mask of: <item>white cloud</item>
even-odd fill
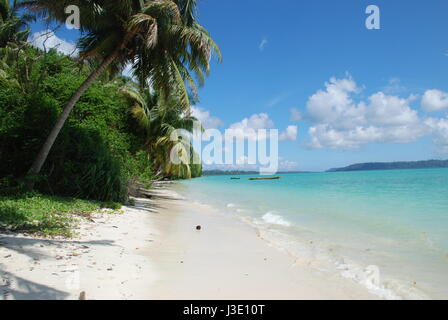
[[[267,38],[263,38],[260,43],[259,45],[259,49],[260,51],[264,51],[264,49],[268,43],[268,42]]]
[[[203,127],[206,129],[214,129],[219,127],[223,125],[223,122],[219,118],[212,116],[211,116],[210,112],[200,107],[195,106],[191,106],[191,110],[192,116],[196,118],[201,122]]]
[[[448,118],[442,119],[429,118],[425,120],[425,124],[429,127],[433,136],[433,140],[437,147],[436,151],[440,153],[448,153]]]
[[[262,129],[270,129],[274,127],[274,124],[267,113],[262,113],[258,114],[254,114],[248,118],[245,118],[239,122],[233,124],[227,129],[227,133],[239,139],[244,140],[242,139],[261,140],[266,139],[266,137],[261,136],[257,134],[257,130]]]
[[[265,140],[269,137],[259,134],[258,130],[263,129],[274,129],[274,122],[272,121],[267,113],[261,113],[257,114],[254,114],[249,117],[247,117],[238,122],[232,124],[226,129],[226,133],[230,136],[232,136],[239,140],[249,139],[252,140]],[[200,121],[205,129],[216,129],[223,126],[222,120],[211,115],[209,111],[197,106],[191,106],[191,115]],[[298,127],[294,125],[289,125],[283,132],[279,133],[279,141],[294,141],[297,139]],[[208,140],[210,139],[206,134],[203,139]],[[224,136],[224,131],[222,133]]]
[[[410,108],[410,103],[414,100],[415,96],[411,96],[407,99],[403,99],[396,96],[385,95],[383,92],[379,92],[369,97],[370,104],[366,109],[366,118],[372,123],[376,125],[392,126],[409,125],[418,122],[419,119],[416,111]]]
[[[42,50],[48,50],[54,48],[59,52],[66,55],[70,55],[74,56],[78,55],[78,51],[75,44],[64,40],[56,36],[54,32],[50,30],[42,30],[44,31],[37,32],[31,35],[30,39],[28,41],[34,46]]]
[[[414,141],[427,134],[428,129],[419,118],[417,111],[413,110],[410,105],[416,96],[405,99],[380,92],[371,95],[368,100],[357,103],[353,101],[352,96],[360,91],[354,80],[349,77],[345,79],[337,79],[333,78],[325,85],[326,89],[318,91],[308,99],[307,109],[314,124],[309,130],[311,141],[310,146],[314,148],[355,149],[369,143],[379,143],[383,142],[394,143],[405,143]]]
[[[307,110],[312,120],[317,123],[328,123],[340,129],[345,128],[349,128],[358,125],[364,124],[365,107],[363,104],[355,105],[350,95],[353,93],[359,92],[355,82],[350,78],[340,80],[332,77],[329,82],[325,84],[326,90],[319,90],[309,98],[307,105]]]
[[[295,141],[297,138],[298,131],[298,127],[294,125],[289,125],[284,132],[280,133],[279,138],[280,141]]]
[[[290,121],[297,122],[301,121],[302,119],[302,115],[300,111],[296,108],[291,108],[290,111]]]
[[[448,93],[435,89],[431,90],[427,90],[424,94],[422,100],[422,105],[423,109],[429,112],[434,111],[439,111],[448,108]]]
[[[258,114],[254,114],[248,118],[244,118],[242,121],[235,123],[230,126],[230,129],[243,129],[247,128],[256,129],[265,129],[272,128],[274,125],[273,121],[270,119],[268,114],[266,113],[262,113]]]
[[[326,124],[320,124],[309,129],[309,133],[311,137],[311,147],[316,148],[327,148],[348,150],[351,149],[356,149],[369,143],[407,143],[412,142],[423,136],[427,133],[426,127],[422,125],[412,126],[395,126],[390,127],[360,126],[347,130],[337,130]]]
[[[274,122],[272,121],[267,113],[260,113],[258,114],[254,114],[247,118],[245,118],[239,122],[231,124],[227,130],[227,134],[230,136],[236,137],[236,139],[242,140],[246,139],[255,140],[265,140],[270,137],[261,134],[258,130],[263,129],[274,129]],[[294,125],[290,125],[283,131],[279,135],[279,141],[294,141],[297,139],[298,127]]]

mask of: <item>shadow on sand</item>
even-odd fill
[[[0,292],[1,296],[0,300],[62,300],[68,297],[70,293],[62,291],[34,282],[25,279],[8,272],[4,272],[4,271],[0,269]]]

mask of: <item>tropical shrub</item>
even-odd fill
[[[42,192],[105,201],[124,201],[127,196],[127,183],[134,177],[150,179],[151,175],[149,162],[138,153],[142,138],[134,128],[135,122],[130,114],[128,105],[118,91],[118,87],[112,82],[96,82],[83,96],[61,132],[41,173],[37,178],[37,189]],[[23,52],[17,67],[7,70],[8,78],[0,79],[0,159],[0,176],[4,187],[12,188],[20,186],[20,179],[26,175],[35,155],[61,111],[61,107],[74,88],[83,81],[84,71],[68,58],[52,52],[43,57],[38,54],[36,50],[27,50]],[[32,73],[27,81],[20,80],[16,77],[31,59],[27,59],[33,57]]]

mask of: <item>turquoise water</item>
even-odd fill
[[[330,272],[337,272],[341,275],[364,284],[377,294],[386,298],[448,298],[448,169],[426,169],[420,170],[375,171],[324,173],[282,174],[281,180],[249,181],[249,176],[240,176],[242,180],[231,180],[229,176],[211,176],[180,183],[179,191],[192,200],[216,207],[224,214],[231,214],[244,220],[260,230],[264,238],[317,268]],[[379,269],[379,282],[366,282],[366,268],[373,265]]]

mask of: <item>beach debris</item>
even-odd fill
[[[113,269],[114,268],[111,267],[107,268],[107,271],[112,271]]]
[[[9,258],[13,255],[10,254],[5,256],[3,257],[5,258]]]
[[[185,261],[180,261],[181,264],[185,263],[183,262]]]
[[[196,230],[200,231],[202,229],[201,225],[197,225],[196,228]]]
[[[82,291],[79,296],[79,300],[87,300],[86,297],[86,292],[84,291]]]

